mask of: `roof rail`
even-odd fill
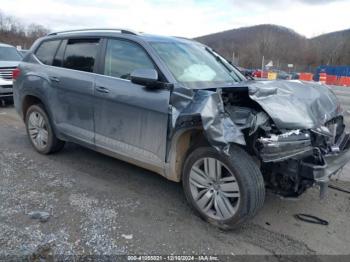
[[[66,33],[77,32],[98,31],[118,31],[123,34],[127,34],[138,35],[140,34],[135,31],[127,29],[111,28],[91,28],[89,29],[80,29],[70,30],[54,32],[47,34],[47,36],[62,34]]]

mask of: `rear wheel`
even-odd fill
[[[224,229],[232,228],[255,215],[258,210],[263,206],[265,195],[264,181],[260,170],[248,154],[242,149],[236,146],[232,146],[229,156],[221,154],[211,147],[204,146],[196,148],[189,154],[185,162],[183,172],[183,184],[186,197],[188,201],[197,213],[203,218],[209,222]]]
[[[26,122],[25,120],[27,132],[32,145],[40,153],[45,154],[49,154],[61,150],[64,146],[64,142],[58,139],[55,134],[50,123],[48,116],[44,109],[42,105],[38,104],[29,107],[26,114]]]

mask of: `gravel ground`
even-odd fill
[[[273,195],[267,195],[264,208],[257,216],[239,229],[227,232],[220,231],[195,216],[185,201],[181,185],[169,181],[153,173],[70,143],[58,154],[47,156],[40,155],[33,150],[26,136],[24,127],[12,107],[0,108],[0,257],[12,255],[29,255],[33,258],[47,254],[66,255],[162,254],[237,254],[272,254],[277,262],[281,255],[296,255],[333,254],[350,255],[350,195],[330,189],[327,198],[321,201],[316,188],[310,190],[297,201],[283,200]],[[292,215],[302,212],[313,214],[329,221],[329,227],[305,223],[295,219]],[[346,166],[340,180],[332,183],[350,190],[350,168]],[[40,215],[46,215],[50,214],[47,222],[40,221]],[[32,213],[38,211],[47,213]]]

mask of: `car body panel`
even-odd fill
[[[165,161],[165,157],[169,111],[169,103],[170,91],[166,89],[162,89],[154,90],[138,85],[132,83],[128,80],[100,75],[96,75],[96,82],[94,110],[95,128],[95,141],[96,145],[113,151],[128,153],[132,153],[136,157],[159,165]],[[106,93],[97,91],[102,87],[106,89]]]
[[[341,114],[342,113],[338,99],[328,86],[315,83],[304,82],[296,80],[290,81],[280,81],[250,81],[238,85],[248,87],[250,98],[258,103],[268,114],[274,121],[277,126],[281,129],[310,129],[322,125],[329,120]]]
[[[165,176],[173,181],[181,181],[182,162],[190,145],[189,131],[200,130],[209,144],[224,154],[228,154],[233,143],[248,147],[247,136],[227,112],[223,98],[224,92],[246,92],[246,104],[251,105],[252,125],[264,125],[266,121],[258,122],[254,110],[258,110],[275,124],[279,136],[284,137],[287,131],[295,129],[309,132],[313,128],[324,125],[327,121],[342,114],[337,99],[327,86],[296,81],[244,81],[237,83],[227,82],[225,86],[216,86],[192,89],[176,81],[164,62],[157,54],[150,44],[153,41],[168,41],[192,42],[189,40],[170,37],[161,37],[143,34],[137,35],[96,31],[51,35],[36,41],[19,67],[22,73],[15,83],[15,106],[21,114],[24,95],[35,94],[44,101],[59,137],[69,141],[78,141],[96,150],[149,169]],[[166,85],[162,89],[145,87],[134,84],[127,80],[103,75],[101,58],[97,61],[98,65],[92,73],[45,65],[36,60],[33,54],[43,40],[75,38],[85,38],[96,37],[103,39],[120,38],[137,43],[145,49],[154,62]],[[296,155],[288,155],[288,160],[292,158]],[[269,126],[266,130],[270,131],[273,127]],[[269,145],[279,144],[272,141]],[[53,81],[54,76],[60,81]]]
[[[57,68],[49,66],[44,66],[49,77],[50,91],[50,98],[51,107],[55,109],[54,116],[55,114],[54,120],[59,131],[60,132],[79,140],[89,143],[94,143],[94,121],[93,106],[96,102],[94,94],[94,84],[95,76],[89,73],[80,71],[62,68]]]

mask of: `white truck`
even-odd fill
[[[22,55],[19,53],[15,47],[7,44],[0,43],[0,104],[8,103],[12,103],[13,99],[13,91],[12,87],[13,83],[12,76],[12,72],[17,66],[22,59]]]

